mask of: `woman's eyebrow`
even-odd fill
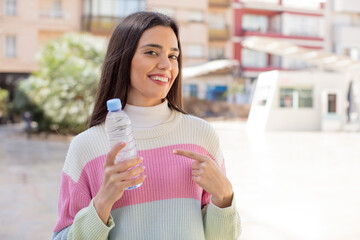
[[[143,46],[140,48],[153,47],[154,47],[162,50],[164,48],[160,45],[156,44],[147,44]],[[179,49],[177,48],[171,48],[171,51],[175,51],[179,52]]]

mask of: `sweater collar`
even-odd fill
[[[170,117],[172,112],[170,108],[168,106],[168,102],[166,99],[165,101],[158,105],[149,107],[141,107],[128,104],[127,103],[124,109],[124,110],[128,115],[132,123],[133,129],[140,129],[149,128],[153,127],[158,126],[166,122]]]

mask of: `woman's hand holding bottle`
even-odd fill
[[[142,158],[136,157],[119,162],[115,164],[115,158],[118,152],[122,150],[125,146],[127,144],[123,142],[117,144],[111,149],[107,155],[106,160],[104,166],[103,177],[103,181],[101,186],[98,192],[93,201],[95,208],[101,220],[107,225],[111,210],[114,203],[121,198],[125,190],[130,187],[137,185],[143,182],[146,176],[143,174],[137,178],[133,178],[139,175],[144,171],[145,167],[141,165],[142,161]]]

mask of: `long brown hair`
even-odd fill
[[[130,74],[131,62],[135,53],[139,40],[145,30],[157,26],[171,27],[177,38],[178,46],[180,53],[178,60],[179,73],[174,82],[166,97],[169,107],[174,110],[184,113],[182,98],[182,80],[181,76],[182,66],[182,58],[178,27],[176,22],[171,18],[163,14],[154,12],[147,12],[143,11],[134,13],[126,17],[116,28],[113,33],[109,42],[107,51],[103,66],[100,80],[95,102],[94,110],[90,119],[89,126],[90,127],[100,124],[105,120],[107,112],[106,101],[112,98],[120,98],[124,108],[127,102],[127,96],[130,85]]]

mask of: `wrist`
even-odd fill
[[[99,217],[105,225],[107,225],[109,217],[110,217],[110,213],[111,211],[112,205],[106,203],[102,198],[97,195],[94,198],[93,203],[96,211]]]
[[[220,195],[212,195],[212,203],[218,207],[221,208],[225,208],[231,206],[233,197],[233,191],[231,188],[231,191],[229,191]]]

